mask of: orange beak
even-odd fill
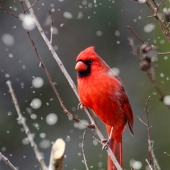
[[[79,71],[87,70],[87,65],[81,61],[78,61],[76,64],[75,69]]]

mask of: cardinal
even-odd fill
[[[109,145],[120,165],[122,168],[122,134],[124,130],[127,122],[131,133],[133,136],[133,126],[134,122],[132,109],[126,92],[124,87],[119,77],[113,71],[95,52],[93,47],[89,47],[83,51],[77,56],[75,69],[77,70],[77,76],[78,90],[80,98],[81,103],[86,107],[92,109],[95,115],[99,117],[102,122],[106,125],[106,129],[109,137],[111,134]],[[117,170],[115,166],[108,155],[108,166],[107,170]],[[113,127],[113,132],[111,132]]]

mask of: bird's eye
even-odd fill
[[[92,64],[93,60],[88,60],[88,64]]]

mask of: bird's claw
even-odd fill
[[[77,107],[77,110],[82,109],[84,109],[84,107],[83,103],[80,102]]]
[[[107,150],[109,148],[110,144],[110,139],[106,139],[102,141],[103,145],[102,150]]]

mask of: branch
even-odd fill
[[[30,8],[34,8],[32,7],[40,0],[36,0],[26,11],[25,9],[25,12],[29,11]]]
[[[150,46],[146,44],[143,44],[140,48],[140,50],[137,48],[135,44],[133,39],[129,39],[129,43],[132,49],[132,53],[137,56],[140,64],[141,70],[145,71],[151,82],[153,86],[156,90],[160,96],[160,99],[162,102],[165,96],[158,85],[155,79],[155,72],[153,63],[151,59],[152,58],[154,53],[157,54],[156,49],[155,47]],[[166,105],[167,106],[170,110],[170,105]]]
[[[20,18],[19,17],[6,10],[2,5],[1,1],[0,4],[0,8],[6,13],[16,18]]]
[[[152,16],[148,16],[148,18],[150,18],[155,17],[162,28],[163,33],[164,33],[169,41],[170,41],[170,34],[168,29],[169,23],[167,26],[164,21],[165,20],[162,20],[158,13],[159,11],[160,6],[166,1],[164,0],[162,0],[161,3],[157,4],[156,5],[155,0],[146,0],[145,2],[146,4],[151,10],[153,14]]]
[[[153,170],[151,166],[152,163],[154,167],[156,170],[161,170],[159,166],[158,162],[155,156],[153,148],[153,141],[151,141],[150,129],[151,127],[150,128],[149,118],[149,114],[148,116],[149,112],[149,108],[148,103],[149,105],[150,95],[147,100],[145,108],[146,118],[146,123],[145,123],[142,121],[143,124],[146,125],[148,134],[148,146],[149,158],[149,162],[146,158],[146,162],[148,163],[150,170]]]
[[[45,170],[47,170],[47,166],[46,166],[42,156],[41,155],[36,144],[30,131],[26,123],[25,119],[22,115],[20,110],[19,105],[18,103],[15,95],[10,81],[7,81],[6,85],[7,84],[9,89],[9,93],[11,94],[13,102],[15,106],[16,112],[17,110],[18,118],[18,122],[19,120],[24,128],[26,134],[30,143],[32,148],[33,148],[36,155],[37,159],[40,164],[42,169]]]
[[[132,30],[130,26],[127,26],[127,27],[136,37],[142,44],[145,44],[145,41],[142,40],[136,32]]]
[[[156,54],[161,55],[169,55],[170,53],[170,52],[161,52],[163,53],[159,52]]]
[[[166,152],[163,153],[170,157],[170,154],[169,154]]]
[[[50,42],[46,36],[41,26],[36,17],[32,8],[29,9],[29,10],[32,17],[33,18],[36,25],[41,35],[48,47],[54,58],[58,64],[61,70],[67,79],[71,87],[75,93],[78,99],[79,99],[79,95],[78,94],[77,89],[73,81],[68,73],[65,68],[60,59],[54,50]],[[103,135],[99,129],[92,115],[88,109],[86,108],[84,109],[89,118],[91,122],[95,127],[95,130],[99,137],[102,142],[105,139]],[[109,146],[109,148],[107,150],[108,153],[117,169],[118,170],[122,170],[112,151]],[[28,8],[31,6],[30,2],[28,1],[30,0],[25,0],[25,2]]]
[[[64,153],[65,151],[65,143],[63,139],[60,138],[56,140],[52,147],[50,161],[49,170],[62,170],[63,168]]]
[[[86,129],[83,134],[82,143],[82,151],[84,162],[86,169],[87,170],[89,170],[86,159],[85,155],[84,146],[84,141],[85,139]]]
[[[146,117],[146,122],[148,134],[148,145],[149,159],[150,165],[152,162],[152,148],[153,150],[152,146],[153,147],[151,143],[153,143],[151,141],[150,132],[150,128],[151,128],[149,123],[149,119],[148,115],[149,111],[148,105],[150,98],[150,96],[149,96],[146,103],[146,109],[145,107]]]
[[[52,44],[53,33],[54,29],[54,20],[52,16],[51,11],[49,9],[49,14],[51,18],[51,29],[50,27],[51,34],[50,43]]]
[[[17,168],[11,163],[7,157],[5,157],[0,151],[0,161],[1,159],[13,170],[17,170]]]
[[[136,37],[142,44],[146,44],[147,43],[143,40],[142,39],[130,26],[127,26],[127,27]],[[170,52],[157,52],[157,55],[169,55],[170,53]],[[131,43],[132,43],[131,40],[133,39],[129,38],[130,45]],[[131,46],[135,46],[133,45],[131,45]],[[170,23],[170,22],[169,21],[169,23]]]
[[[146,161],[150,170],[153,170],[147,159],[144,161]]]

